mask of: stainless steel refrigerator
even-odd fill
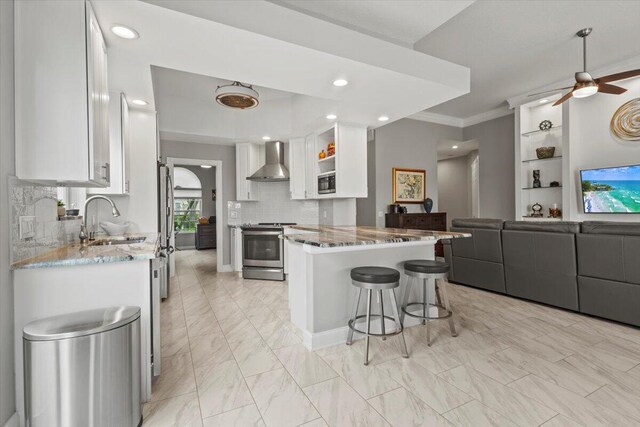
[[[172,273],[174,245],[173,237],[174,233],[173,202],[173,187],[171,167],[158,161],[158,224],[160,236],[160,257],[165,259],[164,266],[161,271],[160,290],[160,294],[163,299],[169,298],[170,293],[170,280]]]

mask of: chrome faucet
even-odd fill
[[[87,230],[87,208],[90,202],[97,199],[103,199],[107,201],[111,204],[112,210],[112,215],[115,217],[119,217],[120,213],[115,204],[111,199],[105,196],[101,195],[95,195],[86,199],[84,205],[83,220],[79,236],[80,242],[81,244],[85,244],[88,239]]]

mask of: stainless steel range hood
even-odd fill
[[[246,178],[247,180],[269,182],[289,181],[289,172],[284,163],[284,143],[280,141],[270,141],[265,144],[266,150],[266,164],[252,175]]]

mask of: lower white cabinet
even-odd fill
[[[87,194],[96,194],[129,195],[129,169],[130,165],[129,158],[130,137],[129,126],[129,109],[125,95],[122,93],[111,93],[109,101],[109,138],[110,142],[109,146],[110,158],[110,186],[106,188],[88,188]]]
[[[243,244],[242,233],[242,228],[233,226],[231,229],[231,263],[233,271],[238,272],[242,271],[243,256],[243,252],[242,248]]]
[[[256,172],[260,166],[260,150],[258,145],[249,143],[236,144],[236,200],[241,201],[254,201],[258,200],[258,187],[253,182],[246,179],[249,176]]]

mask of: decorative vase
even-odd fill
[[[555,147],[549,146],[551,147],[540,147],[536,149],[536,155],[538,159],[543,159],[552,158],[554,155],[555,151]]]
[[[533,170],[533,183],[532,187],[535,188],[541,188],[540,174],[540,170]]]
[[[66,213],[65,207],[63,206],[58,206],[57,209],[57,216],[60,217],[64,217]]]
[[[431,213],[433,206],[433,200],[429,198],[426,198],[424,202],[424,208],[426,212],[427,213]]]

